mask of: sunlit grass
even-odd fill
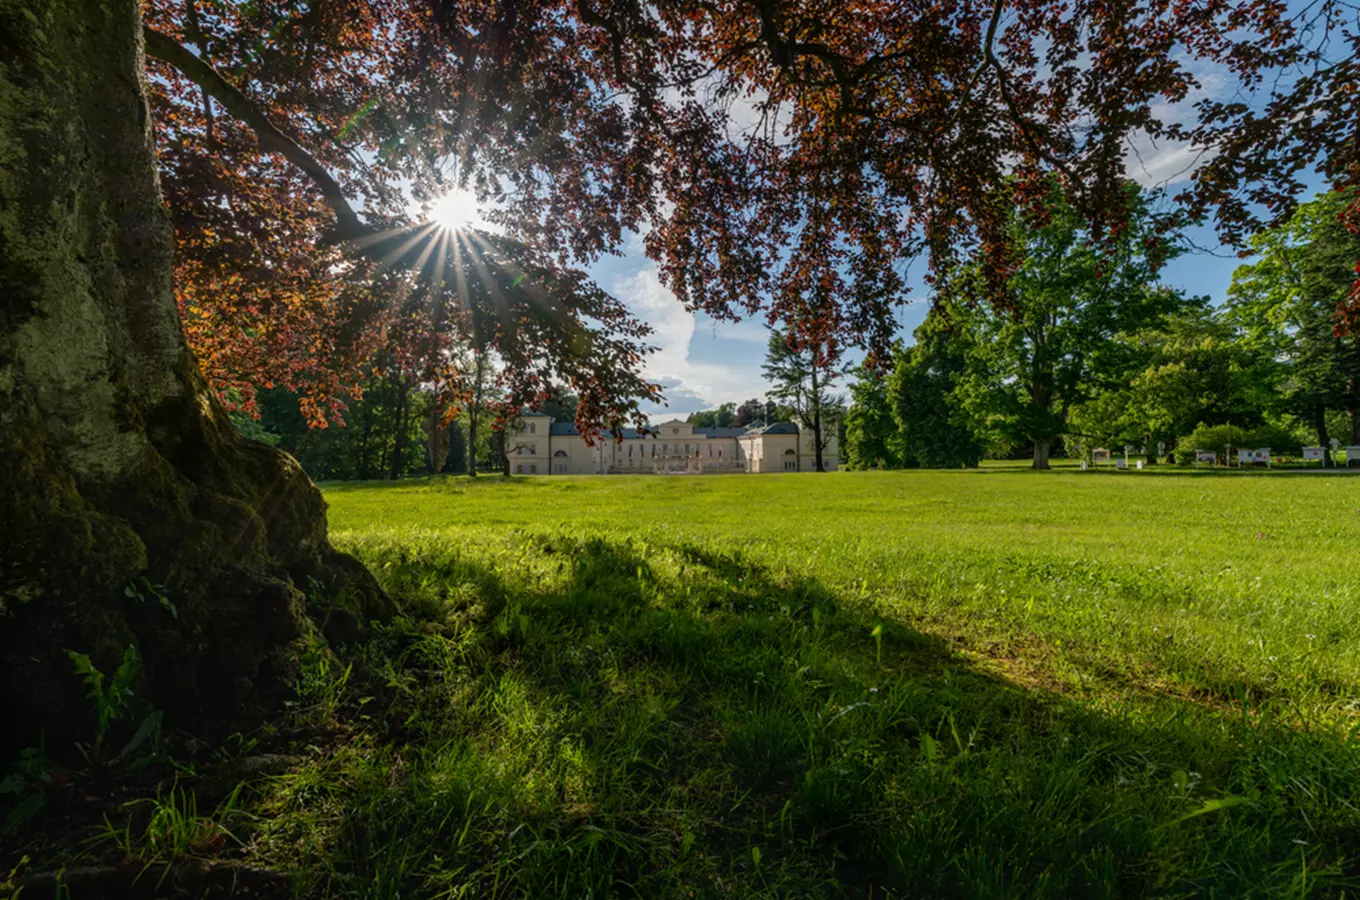
[[[255,794],[253,847],[261,860],[299,870],[315,891],[344,896],[792,896],[1342,896],[1360,878],[1360,755],[1354,738],[1360,645],[1360,479],[977,473],[452,480],[328,488],[333,539],[368,563],[413,616],[348,650],[337,708],[343,735]]]

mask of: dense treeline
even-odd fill
[[[970,467],[986,456],[1029,455],[1035,468],[1046,468],[1050,452],[1073,454],[1096,447],[1140,447],[1154,464],[1164,457],[1190,463],[1195,449],[1266,446],[1293,455],[1304,445],[1360,444],[1360,338],[1337,332],[1337,316],[1352,283],[1360,240],[1340,219],[1352,197],[1332,191],[1302,205],[1286,222],[1253,238],[1254,260],[1236,270],[1224,306],[1176,292],[1159,281],[1158,270],[1178,249],[1158,236],[1165,228],[1152,212],[1154,199],[1129,188],[1130,228],[1100,249],[1056,194],[1043,221],[1017,218],[1010,225],[1026,256],[1007,281],[1009,303],[1003,307],[983,302],[984,274],[980,258],[964,259],[937,284],[936,302],[910,345],[898,343],[887,366],[857,369],[843,450],[852,468]]]
[[[398,377],[375,375],[363,383],[361,395],[348,404],[342,421],[318,429],[301,411],[298,394],[279,388],[256,391],[255,417],[241,411],[231,413],[238,429],[246,436],[278,447],[292,454],[315,480],[382,480],[420,474],[446,474],[507,473],[506,443],[514,450],[514,431],[507,435],[506,406],[503,396],[492,388],[474,395],[463,407],[450,410],[441,409],[435,392],[428,386]],[[573,422],[578,398],[558,390],[542,400],[538,407],[558,421]]]

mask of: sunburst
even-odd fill
[[[476,198],[472,193],[461,189],[456,189],[434,201],[429,210],[429,220],[444,230],[459,230],[477,226],[480,221],[479,209]]]

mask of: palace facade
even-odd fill
[[[795,423],[783,422],[755,428],[698,428],[679,420],[668,421],[644,431],[625,429],[615,435],[602,435],[593,447],[587,444],[572,422],[558,422],[540,412],[526,412],[518,419],[516,431],[510,439],[510,470],[516,474],[687,474],[734,472],[815,472],[815,451],[811,429],[803,433]],[[834,429],[822,454],[826,471],[838,469],[838,447]]]

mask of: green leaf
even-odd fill
[[[1176,819],[1176,823],[1182,822],[1195,817],[1251,802],[1248,797],[1231,795],[1223,798],[1206,800],[1201,807]]]
[[[26,822],[35,816],[45,806],[45,796],[40,793],[35,793],[26,797],[11,809],[0,829],[0,833],[11,834]]]
[[[155,734],[159,733],[162,717],[161,711],[157,710],[148,715],[128,742],[118,754],[117,760],[124,760]]]

